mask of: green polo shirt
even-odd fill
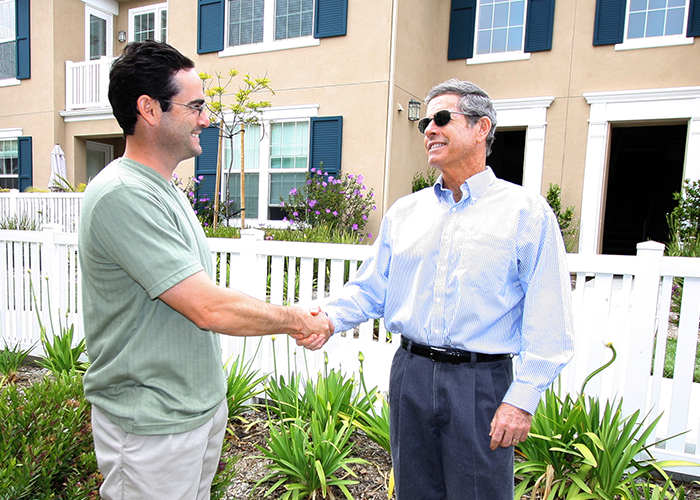
[[[127,432],[148,435],[185,432],[200,426],[210,419],[226,395],[219,336],[201,329],[158,298],[161,294],[186,278],[202,270],[212,275],[211,254],[202,228],[183,192],[152,169],[131,160],[120,158],[111,163],[89,184],[84,197],[79,235],[79,252],[83,289],[83,315],[86,344],[91,365],[84,377],[84,386],[87,399]]]

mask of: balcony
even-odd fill
[[[66,61],[66,108],[60,114],[67,121],[77,121],[113,118],[108,97],[109,71],[114,58],[103,57],[97,60],[78,62]]]

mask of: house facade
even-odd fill
[[[672,193],[681,190],[683,179],[700,180],[700,50],[700,0],[386,0],[171,0],[164,2],[137,0],[0,0],[0,187],[25,189],[29,185],[46,188],[51,174],[50,153],[56,143],[64,149],[70,183],[87,182],[112,159],[123,154],[124,142],[106,97],[109,65],[128,41],[151,39],[165,40],[193,59],[198,70],[213,75],[235,69],[252,77],[268,76],[274,91],[255,94],[253,99],[271,101],[257,125],[245,129],[246,223],[274,223],[284,217],[278,203],[314,167],[362,175],[368,188],[374,189],[377,208],[368,228],[375,235],[381,216],[396,199],[411,192],[413,174],[427,170],[421,135],[409,117],[409,101],[418,101],[425,116],[424,97],[433,85],[453,77],[472,81],[492,95],[498,112],[498,133],[489,162],[498,175],[543,194],[551,183],[561,185],[563,205],[574,205],[580,220],[579,252],[633,254],[637,241],[666,238],[665,214],[674,207]],[[213,129],[202,135],[203,155],[178,167],[178,176],[204,175],[204,190],[214,191],[218,143]],[[240,202],[239,142],[225,150],[221,188]]]

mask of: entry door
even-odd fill
[[[492,146],[492,152],[487,159],[487,163],[492,169],[497,177],[519,185],[523,184],[523,171],[526,135],[526,130],[497,130],[494,142]]]
[[[687,132],[687,124],[629,127],[612,127],[604,215],[602,252],[606,254],[635,255],[637,243],[652,240],[664,243],[668,241],[668,227],[666,216],[677,204],[672,194],[681,190],[682,184]]]
[[[113,146],[101,143],[86,141],[86,177],[88,183],[107,165],[114,159]]]

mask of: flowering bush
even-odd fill
[[[204,176],[192,177],[185,181],[175,174],[173,174],[173,184],[177,187],[185,194],[194,210],[203,227],[208,227],[212,225],[215,211],[214,208],[214,200],[206,196],[200,196],[197,194]],[[219,220],[226,220],[234,215],[232,213],[234,201],[221,200],[219,203]]]
[[[281,199],[281,206],[287,215],[286,220],[299,227],[307,226],[316,227],[320,225],[325,225],[337,230],[359,232],[363,230],[372,210],[376,210],[376,206],[371,199],[375,196],[372,188],[368,192],[366,186],[362,184],[364,176],[342,173],[337,176],[330,175],[319,168],[312,168],[303,187],[299,189],[293,188],[290,192],[287,200]]]

